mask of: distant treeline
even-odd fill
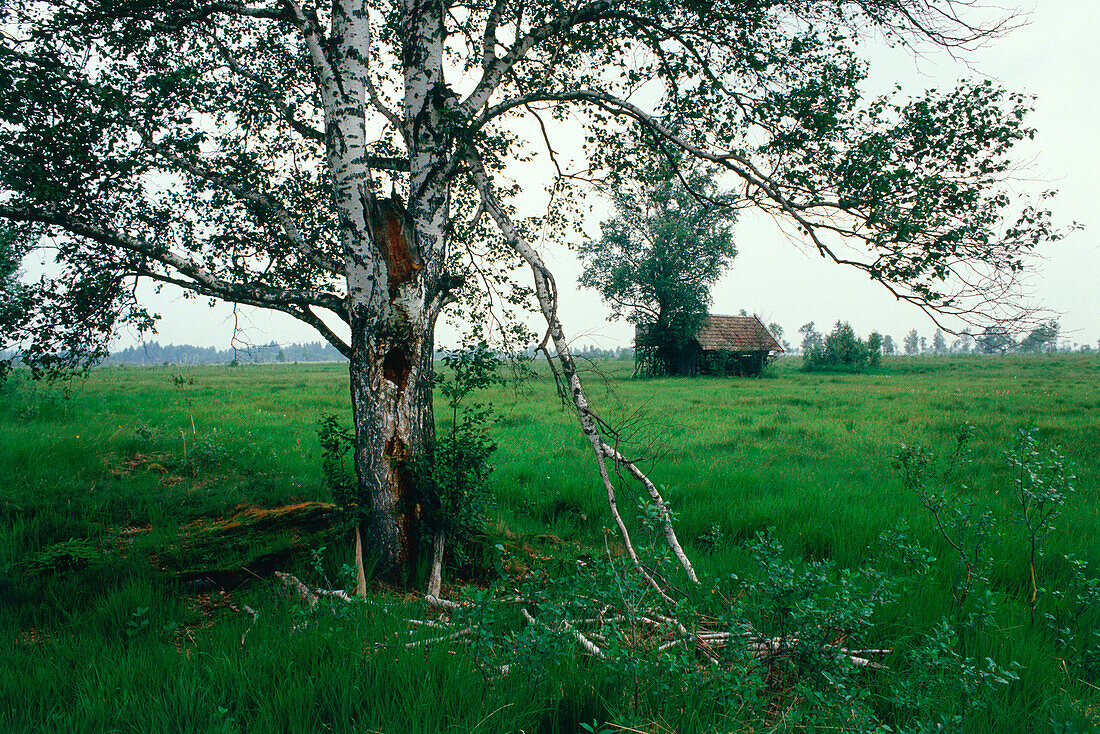
[[[874,351],[883,355],[907,355],[983,354],[988,355],[1016,353],[1026,354],[1087,353],[1094,351],[1093,345],[1073,342],[1063,336],[1058,322],[1049,320],[1024,333],[1012,333],[1005,330],[989,328],[975,334],[965,331],[952,336],[937,328],[931,338],[919,335],[916,329],[910,330],[898,345],[891,336],[872,332],[867,340],[874,345]],[[794,348],[786,341],[782,342],[786,352],[808,356],[820,354],[828,338],[817,331],[814,322],[808,322],[798,329],[802,338],[800,346]],[[852,331],[847,322],[837,322],[831,337],[843,330]],[[776,323],[769,327],[776,338],[781,338],[783,331]],[[1100,349],[1099,340],[1096,349]]]
[[[148,342],[141,345],[129,347],[113,353],[101,363],[107,365],[155,365],[253,364],[309,362],[332,362],[345,361],[345,357],[334,347],[326,342],[295,343],[282,345],[272,342],[266,345],[252,345],[235,349],[221,349],[188,345],[162,345],[156,342]]]
[[[571,350],[574,357],[588,359],[631,359],[635,356],[633,347],[600,348],[593,345],[584,345],[586,346],[575,347]],[[528,350],[529,356],[533,357],[537,356],[533,347]]]
[[[156,342],[148,342],[141,345],[129,347],[112,353],[101,364],[108,365],[195,365],[218,364],[259,364],[313,362],[335,362],[346,361],[345,357],[329,343],[323,342],[255,345],[233,349],[221,349],[188,345],[162,345]],[[590,359],[628,359],[633,357],[633,349],[628,347],[602,349],[589,344],[574,350],[575,356]],[[436,358],[441,357],[447,350],[437,350]],[[533,346],[526,356],[535,357]]]

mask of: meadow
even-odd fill
[[[346,367],[337,364],[204,367],[100,368],[67,385],[35,384],[17,370],[0,394],[0,731],[424,731],[865,731],[863,722],[814,719],[814,696],[837,690],[896,730],[917,731],[944,711],[959,731],[1088,731],[1100,727],[1100,373],[1100,359],[1090,355],[895,358],[866,374],[802,373],[796,359],[781,360],[764,379],[630,379],[631,363],[610,361],[585,365],[590,397],[664,489],[677,514],[676,527],[707,588],[759,588],[761,539],[774,543],[794,574],[816,573],[825,586],[849,577],[902,579],[893,599],[864,620],[866,643],[892,649],[882,670],[853,672],[841,682],[778,683],[761,671],[754,697],[693,699],[692,682],[660,692],[648,706],[623,693],[622,679],[566,647],[519,675],[487,676],[478,652],[462,642],[408,648],[393,643],[424,610],[414,593],[374,583],[370,603],[312,616],[271,575],[289,570],[317,585],[339,584],[350,554],[347,535],[330,522],[316,426],[323,414],[349,414]],[[547,374],[492,388],[481,399],[494,405],[493,505],[484,543],[498,550],[497,569],[460,569],[448,575],[447,595],[473,598],[549,567],[555,580],[570,567],[613,562],[618,553],[593,459]],[[979,536],[989,569],[965,604],[952,600],[959,581],[955,550],[894,465],[902,444],[948,454],[964,421],[973,425],[973,453],[953,476],[967,533]],[[1043,451],[1056,446],[1076,478],[1035,568],[1041,594],[1032,605],[1031,571],[1005,452],[1030,424]],[[915,678],[914,653],[942,622],[950,641],[935,649],[974,680]],[[632,514],[636,498],[626,494],[619,505]]]

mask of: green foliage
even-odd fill
[[[1075,477],[1063,456],[1055,449],[1042,453],[1038,447],[1036,426],[1032,425],[1019,431],[1012,448],[1006,455],[1006,461],[1013,472],[1013,494],[1017,504],[1017,520],[1025,530],[1028,553],[1031,592],[1029,601],[1034,619],[1035,606],[1041,590],[1036,565],[1043,553],[1045,541],[1055,529],[1055,523],[1062,511],[1069,495],[1074,491]]]
[[[29,249],[30,244],[26,238],[19,239],[13,229],[0,225],[0,383],[4,380],[11,368],[14,356],[3,353],[7,342],[14,342],[13,336],[17,334],[27,318],[31,305],[30,288],[20,282],[22,258]]]
[[[811,331],[806,337],[810,341],[804,355],[804,368],[808,370],[829,370],[844,369],[856,371],[878,366],[881,361],[881,341],[877,339],[865,342],[857,337],[849,323],[837,321],[833,331],[820,342],[812,339],[812,322],[808,325]]]
[[[1081,676],[1093,679],[1100,679],[1100,630],[1095,628],[1100,625],[1100,577],[1087,562],[1072,554],[1063,557],[1069,571],[1067,583],[1050,591],[1049,611],[1043,613],[1042,617],[1056,644]]]
[[[206,470],[223,465],[231,456],[230,450],[215,436],[197,435],[192,438],[188,451],[187,460],[195,470]]]
[[[885,346],[883,336],[875,330],[868,336],[867,343],[869,357],[876,365],[881,362],[881,357],[885,350]]]
[[[626,316],[628,321],[641,327],[635,347],[648,375],[675,374],[675,355],[695,334],[707,312],[711,298],[709,290],[736,255],[731,229],[733,215],[725,195],[718,192],[712,175],[696,171],[682,180],[664,172],[634,189],[620,189],[613,194],[618,216],[603,223],[601,240],[584,242],[578,247],[585,266],[579,283],[599,292],[612,309],[610,319]]]
[[[429,544],[437,532],[448,538],[447,551],[455,563],[469,562],[472,551],[483,541],[484,529],[493,503],[489,483],[492,467],[489,459],[497,447],[488,432],[492,411],[492,403],[484,405],[470,400],[472,396],[501,381],[499,373],[503,361],[482,341],[469,348],[448,352],[441,360],[446,370],[435,374],[435,383],[450,407],[450,422],[420,454],[410,458],[406,465],[421,504],[425,529],[422,541]]]
[[[321,461],[322,483],[332,497],[334,502],[344,508],[349,508],[358,504],[357,483],[354,473],[348,469],[345,463],[345,456],[354,449],[355,443],[354,431],[343,426],[335,415],[329,414],[321,417],[318,422],[317,434],[321,449]]]
[[[837,648],[858,649],[865,646],[871,632],[876,609],[896,602],[894,589],[882,573],[869,564],[855,570],[838,569],[832,561],[807,561],[791,558],[780,543],[771,536],[760,533],[746,547],[761,571],[755,578],[743,579],[734,576],[730,593],[743,593],[746,618],[752,621],[757,632],[774,647],[771,674],[798,681],[799,685],[813,687],[816,699],[833,707],[863,703],[861,697],[851,698],[855,667],[849,657],[839,653]]]
[[[989,708],[991,698],[1002,688],[1019,679],[1019,665],[1015,662],[1002,666],[989,657],[979,660],[959,654],[960,641],[950,622],[945,619],[937,623],[932,630],[922,634],[905,658],[905,675],[896,682],[886,699],[893,708],[893,716],[898,725],[894,731],[916,734],[965,730],[964,722],[967,716]]]

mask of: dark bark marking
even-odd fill
[[[391,461],[393,476],[392,488],[395,494],[395,501],[394,505],[398,527],[397,540],[402,558],[406,559],[404,572],[411,572],[417,566],[419,506],[416,501],[417,496],[404,465],[404,461],[408,458],[408,449],[401,437],[395,434],[386,440],[383,452]]]
[[[411,365],[405,350],[399,347],[393,347],[386,354],[383,361],[383,374],[384,378],[396,385],[399,399],[406,386],[411,369]]]
[[[400,526],[399,541],[402,547],[402,554],[407,560],[406,570],[410,573],[417,569],[418,551],[418,528],[419,514],[415,501],[415,492],[402,469],[397,466],[397,480],[399,516],[398,521]]]
[[[407,456],[406,446],[403,440],[399,436],[395,435],[389,438],[385,443],[384,450],[384,455],[393,458],[401,459]]]

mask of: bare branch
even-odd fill
[[[481,161],[473,151],[467,151],[466,158],[471,170],[471,174],[486,209],[505,238],[528,263],[534,276],[536,293],[542,313],[548,324],[548,336],[552,340],[568,386],[569,395],[585,435],[594,451],[599,471],[607,493],[608,503],[629,556],[648,585],[665,595],[664,589],[642,565],[631,543],[628,531],[618,511],[614,486],[608,473],[605,457],[619,462],[621,455],[610,450],[601,437],[597,419],[590,409],[577,369],[557,313],[556,293],[552,276],[539,255],[520,233],[499,201]],[[636,479],[645,479],[643,483],[658,509],[666,539],[687,575],[693,582],[698,583],[698,579],[690,561],[680,546],[666,505],[656,489],[640,469],[624,459],[621,462]]]

